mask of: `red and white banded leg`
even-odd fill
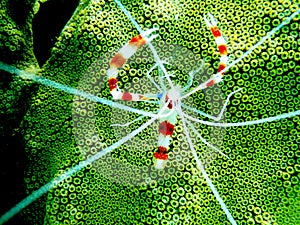
[[[221,81],[224,75],[224,69],[226,68],[228,61],[228,52],[225,40],[220,30],[218,29],[216,21],[213,16],[209,13],[208,14],[210,20],[205,17],[204,18],[204,22],[205,20],[206,24],[210,29],[214,37],[221,57],[220,56],[220,61],[218,69],[218,73],[214,75],[214,76],[204,83],[205,87],[209,87]]]
[[[159,134],[158,141],[158,148],[156,152],[154,154],[154,167],[157,169],[162,169],[165,167],[168,157],[168,151],[170,143],[172,139],[172,135],[174,131],[175,125],[177,121],[176,117],[177,115],[176,111],[174,110],[170,115],[162,120],[160,120],[160,122],[158,130]],[[170,103],[165,111],[166,114],[170,112],[171,111],[173,107],[172,103]],[[166,94],[165,101],[166,102],[168,101],[168,97]]]
[[[117,52],[110,62],[110,67],[107,71],[108,80],[110,91],[113,97],[113,99],[120,100],[134,101],[145,100],[156,98],[156,95],[145,95],[126,92],[121,91],[118,86],[118,79],[117,81],[118,70],[122,68],[125,63],[130,57],[134,55],[139,48],[148,43],[159,35],[154,35],[150,36],[152,32],[158,30],[157,28],[153,28],[144,32],[139,35],[134,37]]]
[[[199,86],[193,89],[193,90],[181,97],[181,99],[183,99],[187,97],[200,90],[206,89],[206,88],[218,83],[221,82],[224,75],[224,71],[227,65],[228,61],[228,52],[225,40],[221,33],[222,32],[218,29],[216,21],[213,16],[209,13],[208,15],[209,15],[210,20],[205,17],[204,18],[205,21],[207,25],[210,29],[214,37],[217,44],[220,55],[220,61],[218,69],[218,72],[205,82],[200,84]]]

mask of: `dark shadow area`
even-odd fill
[[[79,3],[79,0],[50,0],[40,5],[40,8],[38,12],[34,17],[32,26],[33,32],[33,40],[34,52],[40,67],[50,58],[51,50],[65,25],[71,17]]]
[[[8,120],[5,124],[5,131],[0,133],[0,141],[1,145],[0,152],[1,156],[0,165],[1,189],[0,200],[1,203],[0,208],[0,215],[2,215],[9,210],[26,197],[24,182],[24,173],[26,166],[26,158],[23,145],[22,147],[22,136],[16,128],[15,129],[16,125],[11,123],[11,120]],[[4,224],[10,225],[25,224],[21,212]]]
[[[26,22],[27,23],[33,7],[35,3],[33,0],[26,1],[22,0],[9,0],[5,3],[8,5],[6,5],[9,10],[8,9],[9,14],[13,20],[14,21],[20,26],[26,26]]]

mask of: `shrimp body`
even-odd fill
[[[180,86],[173,85],[172,81],[170,81],[170,87],[169,91],[164,88],[165,93],[153,94],[140,94],[121,91],[118,85],[117,75],[120,68],[121,69],[128,59],[136,53],[139,48],[153,40],[153,39],[159,35],[150,35],[157,30],[156,28],[150,29],[141,33],[140,35],[134,37],[117,52],[111,60],[107,72],[109,88],[112,96],[114,100],[137,101],[141,101],[153,99],[160,100],[160,109],[167,103],[168,103],[167,107],[162,114],[168,114],[168,116],[159,119],[158,134],[158,146],[156,151],[154,154],[154,166],[158,169],[162,169],[165,167],[168,157],[168,151],[177,120],[176,117],[181,110],[180,107],[180,99],[184,98],[195,92],[209,87],[221,81],[228,61],[228,52],[225,40],[217,26],[215,20],[211,14],[208,14],[210,19],[204,18],[204,21],[211,31],[217,45],[221,57],[218,69],[218,73],[184,96],[180,96],[183,90]],[[169,76],[168,72],[165,76]],[[162,76],[160,82],[162,83]],[[152,71],[155,66],[151,69]]]

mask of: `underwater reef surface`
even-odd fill
[[[220,123],[239,123],[272,117],[300,110],[300,64],[299,13],[252,51],[253,46],[268,35],[290,16],[300,10],[295,1],[197,1],[193,0],[141,1],[120,1],[132,16],[134,21],[122,9],[120,2],[99,0],[81,1],[57,38],[48,59],[37,60],[34,51],[32,21],[43,1],[1,1],[1,24],[0,28],[1,56],[1,113],[6,119],[1,121],[1,142],[6,143],[0,153],[12,160],[8,165],[4,163],[6,158],[2,157],[1,173],[8,188],[1,199],[1,215],[27,196],[34,201],[11,218],[7,223],[34,224],[234,224],[224,212],[199,169],[187,141],[182,121],[178,120],[170,147],[168,163],[163,171],[153,168],[153,154],[157,148],[158,128],[159,122],[155,122],[133,137],[94,162],[79,164],[117,142],[147,122],[149,118],[144,117],[127,126],[114,126],[118,124],[125,124],[139,117],[136,113],[111,105],[112,98],[107,83],[106,71],[111,59],[122,46],[139,33],[137,25],[144,31],[156,27],[158,36],[151,42],[162,60],[168,61],[165,68],[173,74],[172,81],[183,87],[191,80],[190,72],[195,70],[192,87],[196,87],[218,71],[220,57],[216,43],[203,18],[212,13],[227,42],[230,59],[229,63],[244,57],[226,71],[223,81],[204,91],[198,91],[185,100],[187,114],[209,121],[199,111],[216,116],[220,112],[227,96],[239,88],[243,89],[230,98],[224,118]],[[193,128],[189,130],[193,145],[209,176],[236,224],[300,224],[300,152],[299,147],[300,126],[299,115],[260,124],[233,127],[216,127],[193,122],[196,130],[210,143],[220,149],[229,159],[213,150],[200,140]],[[146,77],[147,73],[155,78],[162,72],[152,66],[156,63],[150,48],[145,45],[128,61],[118,75],[119,87],[132,92],[145,93],[157,92],[154,85]],[[155,113],[160,108],[151,102],[125,102],[124,106]],[[44,188],[42,197],[36,199],[29,194],[58,177],[63,179]],[[9,184],[8,174],[15,177],[15,184]],[[71,168],[80,168],[70,175],[64,174]],[[16,144],[18,151],[12,153],[10,148]],[[92,94],[88,98],[82,92]],[[13,3],[22,5],[17,8]],[[197,108],[197,112],[189,108]]]

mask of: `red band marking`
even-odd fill
[[[226,45],[219,45],[218,48],[221,55],[227,55],[228,54]]]
[[[206,87],[209,87],[215,84],[214,80],[209,81],[206,85]]]
[[[130,44],[138,42],[144,38],[140,35],[133,37],[129,42]]]
[[[146,43],[145,39],[140,35],[137,36],[132,38],[129,42],[129,44],[136,46],[138,48],[142,46]]]
[[[226,68],[226,65],[224,63],[220,63],[218,70],[218,72],[219,72]],[[223,74],[223,73],[222,72],[222,74]]]
[[[161,153],[157,152],[155,154],[154,152],[154,156],[156,159],[167,160],[168,159],[168,155],[166,154]]]
[[[121,68],[126,61],[126,59],[119,53],[117,53],[112,59],[110,63],[111,68],[112,67]]]
[[[215,27],[211,27],[211,30],[214,37],[216,38],[221,36],[221,32],[219,31],[218,27],[214,26]]]
[[[164,146],[159,146],[157,151],[158,152],[154,153],[154,157],[158,159],[166,160],[168,157],[167,152],[167,148],[163,147]]]
[[[127,100],[128,101],[132,100],[132,95],[128,92],[124,92],[122,96],[122,100]]]
[[[173,108],[172,101],[170,101],[167,107],[170,109],[172,109]],[[167,94],[166,96],[165,103],[166,101],[166,104],[169,99]]]
[[[159,133],[164,135],[165,136],[172,136],[172,135],[174,131],[174,125],[168,122],[168,121],[164,121],[160,123],[159,128]]]
[[[108,80],[110,91],[111,91],[117,87],[117,82],[119,81],[115,78],[111,78]]]
[[[167,154],[167,148],[163,147],[164,146],[159,146],[157,152],[165,154]]]

